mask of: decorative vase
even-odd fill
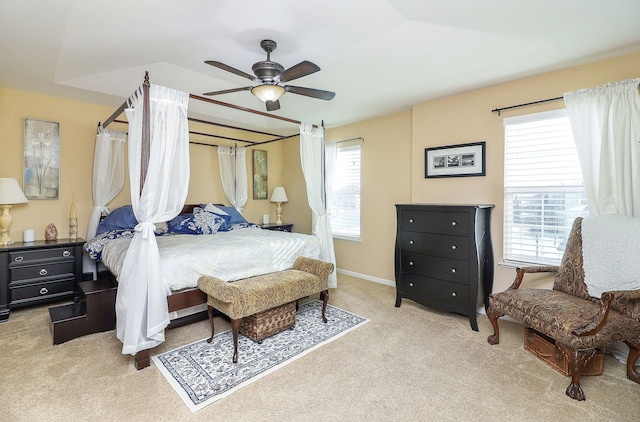
[[[78,235],[77,226],[77,218],[71,217],[73,218],[69,218],[69,236],[71,240],[77,240],[77,233]]]

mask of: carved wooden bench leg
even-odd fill
[[[238,340],[239,330],[242,319],[243,318],[238,318],[240,319],[231,319],[231,324],[233,339],[234,347],[234,351],[232,361],[234,364],[237,363],[238,359]]]
[[[556,343],[562,351],[569,364],[569,369],[572,379],[570,384],[566,390],[566,394],[573,399],[581,401],[585,400],[585,395],[580,385],[580,380],[585,367],[588,362],[596,353],[596,349],[582,350],[575,350],[561,343],[557,342]]]
[[[139,370],[147,367],[150,366],[150,353],[148,348],[144,350],[139,351],[135,354],[134,363],[135,368]]]
[[[207,305],[207,309],[208,317],[210,323],[211,331],[211,337],[206,341],[210,344],[214,336],[214,326],[213,311],[213,307],[212,307],[209,305]]]
[[[489,306],[487,311],[487,315],[492,325],[494,330],[494,334],[489,336],[487,340],[489,344],[494,345],[499,343],[499,334],[498,319],[504,315],[504,314]]]
[[[327,323],[328,321],[326,317],[326,308],[329,297],[329,289],[322,291],[320,294],[322,301],[323,299],[322,315],[322,319],[324,323]]]
[[[640,383],[640,373],[635,366],[636,362],[640,357],[640,347],[636,347],[631,341],[624,341],[629,347],[629,354],[627,360],[627,378],[637,383]],[[640,345],[640,341],[638,341],[639,346]]]

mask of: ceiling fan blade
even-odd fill
[[[277,101],[267,101],[265,102],[267,111],[274,111],[280,109],[280,105],[279,100],[275,100]]]
[[[217,61],[205,61],[205,63],[210,65],[221,69],[237,75],[251,80],[255,82],[261,82],[256,77],[247,73],[225,64]]]
[[[253,88],[250,86],[246,87],[236,88],[231,89],[209,92],[202,94],[209,96],[214,95],[218,95],[235,92],[242,91],[250,90]]]
[[[295,94],[302,95],[319,99],[326,100],[330,100],[334,98],[336,94],[334,92],[316,89],[294,86],[286,85],[285,88],[287,92],[290,92]]]
[[[306,76],[321,70],[318,66],[311,62],[307,61],[304,61],[287,69],[274,78],[275,82],[285,82],[289,81]]]

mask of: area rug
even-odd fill
[[[326,315],[329,323],[323,323],[321,319],[322,301],[311,301],[300,306],[296,314],[296,323],[293,329],[283,331],[258,343],[240,334],[238,341],[238,364],[232,364],[233,345],[232,332],[228,331],[217,334],[210,344],[205,339],[152,357],[153,361],[192,412],[196,411],[283,366],[333,340],[366,323],[367,319],[327,304]]]

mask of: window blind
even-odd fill
[[[505,133],[504,182],[504,260],[518,262],[553,265],[560,263],[569,232],[575,218],[587,215],[587,203],[581,170],[568,116],[565,109],[504,119]]]
[[[352,145],[354,146],[338,147],[337,150],[335,168],[335,173],[332,184],[329,188],[328,193],[328,205],[327,210],[329,214],[331,223],[332,234],[337,237],[353,238],[360,239],[360,198],[361,176],[361,145]]]

